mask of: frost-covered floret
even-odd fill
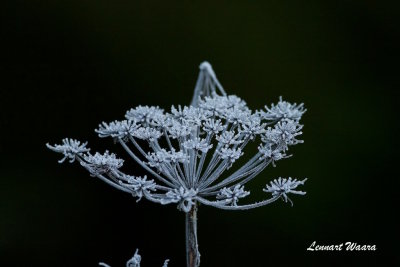
[[[128,135],[132,135],[137,130],[138,126],[134,121],[130,120],[124,120],[122,121],[114,121],[109,123],[103,122],[99,125],[99,129],[94,130],[100,135],[98,136],[102,138],[107,137],[120,138],[125,139]]]
[[[217,134],[225,129],[225,128],[222,124],[221,120],[220,119],[214,120],[216,119],[208,119],[204,122],[203,126],[203,130],[207,132],[208,133],[212,133]]]
[[[302,134],[301,130],[303,126],[297,122],[292,120],[284,120],[277,123],[274,128],[269,127],[266,132],[264,136],[262,137],[262,141],[266,143],[270,143],[271,142],[281,147],[284,151],[287,150],[289,145],[295,145],[299,143],[303,143],[303,140],[297,140],[296,137]]]
[[[198,191],[192,188],[188,189],[184,188],[185,187],[181,187],[178,189],[174,189],[166,193],[166,197],[162,204],[174,203],[178,203],[178,209],[185,211],[183,212],[188,212],[194,204],[194,198],[198,193]]]
[[[189,150],[190,149],[203,152],[203,153],[207,153],[213,146],[213,145],[208,143],[206,139],[196,138],[192,139],[194,140],[188,140],[183,143],[183,147]]]
[[[116,155],[113,153],[110,154],[109,151],[105,151],[105,153],[101,154],[97,152],[93,155],[89,153],[83,156],[84,161],[81,161],[81,165],[88,169],[91,174],[94,175],[115,171],[122,167],[124,160],[116,158]]]
[[[139,201],[140,201],[144,194],[150,194],[152,190],[153,191],[156,191],[156,185],[154,181],[155,180],[147,180],[147,176],[142,177],[138,177],[126,175],[126,177],[124,177],[127,182],[127,184],[120,180],[120,182],[119,180],[120,185],[131,190],[132,190],[132,194],[134,197],[138,197],[137,203]]]
[[[86,148],[87,142],[83,143],[77,140],[68,138],[66,138],[62,140],[62,145],[57,145],[52,146],[47,143],[46,146],[50,149],[55,152],[64,154],[64,158],[63,158],[57,162],[62,163],[68,158],[70,163],[74,162],[77,156],[80,156],[91,150],[88,148]]]
[[[293,203],[287,195],[287,194],[292,193],[292,194],[305,195],[306,193],[307,192],[293,190],[296,189],[298,185],[303,185],[307,178],[301,181],[299,181],[296,179],[292,180],[291,176],[288,179],[279,177],[281,178],[279,178],[274,180],[270,182],[270,185],[267,184],[265,189],[262,190],[265,192],[271,193],[274,197],[278,196],[282,197],[285,202],[289,201],[293,206]]]
[[[138,107],[131,109],[127,112],[125,116],[128,120],[132,120],[142,124],[146,126],[152,123],[152,121],[158,118],[163,115],[163,110],[158,107],[146,106],[138,106]]]
[[[275,162],[284,158],[290,157],[281,151],[283,151],[282,149],[278,147],[275,149],[272,148],[272,144],[260,144],[258,148],[262,156],[258,158],[260,159],[258,160],[271,160],[271,162],[275,168]]]
[[[168,132],[172,138],[176,139],[188,136],[191,132],[193,128],[190,124],[185,121],[182,122],[184,123],[177,122],[179,121],[173,120],[170,127],[168,127]]]
[[[244,142],[244,140],[239,132],[237,135],[234,131],[230,130],[232,131],[225,131],[221,134],[215,137],[219,141],[219,143],[226,147],[230,146],[231,145],[238,145]]]
[[[240,148],[230,148],[222,147],[219,153],[222,159],[227,159],[230,163],[229,167],[241,156],[244,154]]]
[[[145,157],[148,159],[148,163],[151,167],[155,167],[161,171],[162,171],[164,167],[171,163],[177,164],[178,163],[183,163],[188,161],[188,157],[184,152],[180,151],[176,152],[175,150],[168,151],[164,149],[160,149],[159,151],[151,153],[150,153]]]
[[[248,117],[242,122],[240,132],[245,135],[245,136],[250,138],[250,140],[253,140],[257,136],[262,134],[266,132],[265,128],[267,124],[261,122],[261,119],[258,114],[254,114]]]
[[[144,140],[149,140],[147,141],[153,142],[160,138],[162,135],[162,133],[156,129],[149,127],[141,127],[139,128],[138,128],[134,131],[133,131],[132,135],[137,138]]]
[[[224,187],[220,191],[217,196],[217,199],[222,200],[223,200],[225,205],[230,205],[237,206],[237,201],[238,203],[239,198],[243,198],[250,194],[250,192],[244,190],[244,186],[239,185],[238,183],[233,189]]]
[[[282,100],[281,96],[279,101],[276,105],[272,104],[270,109],[268,106],[265,106],[266,112],[262,111],[261,112],[262,116],[267,120],[292,119],[290,120],[300,120],[301,117],[306,111],[303,106],[303,103],[299,104],[293,103],[295,104],[292,104],[288,102]]]

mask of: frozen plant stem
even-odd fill
[[[298,191],[297,187],[307,181],[288,178],[280,178],[270,181],[263,190],[270,195],[261,201],[242,204],[242,199],[251,194],[244,186],[256,177],[269,165],[275,166],[277,162],[292,155],[287,154],[290,147],[303,142],[297,138],[302,134],[300,120],[305,111],[303,104],[290,103],[279,99],[278,103],[260,110],[251,110],[244,100],[234,95],[227,95],[217,78],[209,62],[203,62],[200,66],[200,70],[191,104],[187,106],[172,106],[169,113],[159,107],[139,106],[126,112],[125,119],[121,121],[103,122],[96,131],[101,138],[110,137],[123,148],[133,161],[146,170],[150,178],[145,175],[141,177],[126,173],[123,165],[124,160],[109,152],[102,153],[90,153],[85,143],[69,138],[63,139],[61,145],[47,145],[48,148],[64,155],[59,164],[68,159],[71,163],[76,161],[91,174],[115,188],[136,197],[138,201],[144,198],[152,202],[162,204],[176,204],[178,208],[185,213],[187,267],[198,267],[200,263],[197,236],[197,207],[201,204],[225,210],[246,210],[268,205],[280,199],[293,205],[290,194],[305,195],[304,191]],[[244,155],[245,146],[250,143],[256,143],[259,152],[248,157],[248,161],[238,168],[237,160]],[[140,267],[141,256],[136,252],[129,262],[129,267]],[[169,265],[167,259],[162,267]],[[226,172],[233,166],[233,171]]]
[[[193,204],[192,207],[190,211],[185,214],[186,239],[186,249],[187,267],[198,267],[200,264],[200,254],[198,249],[197,230],[197,204]]]

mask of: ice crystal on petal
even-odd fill
[[[242,186],[239,184],[237,184],[233,189],[224,187],[224,188],[221,189],[217,196],[217,199],[222,200],[224,201],[226,205],[230,205],[237,206],[237,201],[238,203],[239,198],[243,198],[250,194],[250,192],[244,190],[244,186]]]
[[[293,190],[296,189],[298,185],[303,185],[307,178],[301,181],[299,181],[296,179],[292,180],[291,176],[288,179],[279,177],[281,178],[279,178],[274,180],[270,182],[270,185],[267,184],[265,189],[262,190],[265,192],[272,193],[273,196],[280,196],[286,202],[290,202],[292,206],[294,204],[293,203],[287,195],[287,194],[292,193],[292,194],[305,195],[306,193],[307,192]]]
[[[82,155],[90,150],[89,148],[86,148],[87,142],[81,144],[81,142],[77,140],[68,138],[66,138],[62,140],[62,145],[57,145],[52,146],[47,143],[46,146],[50,149],[55,152],[64,154],[64,158],[63,158],[57,162],[62,163],[68,158],[70,163],[74,162],[77,156],[81,156]]]

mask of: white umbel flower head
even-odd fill
[[[297,105],[281,100],[262,111],[252,111],[244,100],[234,95],[227,95],[218,80],[209,63],[203,63],[200,67],[200,72],[191,106],[175,105],[168,110],[150,106],[139,106],[126,112],[124,121],[102,122],[96,131],[100,137],[110,137],[121,145],[131,158],[147,172],[147,176],[141,177],[126,174],[121,171],[123,161],[107,151],[103,154],[90,154],[86,144],[73,139],[64,139],[62,144],[53,146],[47,145],[49,149],[64,154],[62,162],[66,159],[77,160],[93,175],[118,189],[131,194],[139,199],[145,198],[153,202],[162,204],[175,203],[179,209],[188,212],[198,203],[224,209],[248,209],[268,204],[280,197],[289,202],[286,194],[298,192],[293,189],[300,183],[295,180],[276,180],[264,190],[273,194],[271,199],[246,205],[239,205],[237,201],[250,193],[244,190],[244,185],[256,177],[269,165],[274,165],[277,161],[290,157],[286,154],[290,147],[303,142],[297,138],[302,134],[300,120],[305,111],[303,104]],[[259,150],[248,161],[234,169],[248,144],[255,142]]]

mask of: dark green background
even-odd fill
[[[367,260],[372,266],[382,266],[382,259],[400,262],[391,252],[398,248],[399,231],[393,215],[398,212],[394,183],[397,179],[395,155],[395,140],[398,134],[397,100],[399,86],[399,9],[388,3],[373,1],[199,1],[195,3],[177,4],[166,1],[93,1],[85,0],[33,1],[6,1],[1,8],[0,107],[0,143],[1,161],[0,184],[0,266],[96,266],[98,261],[105,261],[114,267],[122,266],[138,246],[143,257],[143,266],[161,266],[164,258],[171,258],[170,266],[184,266],[184,215],[173,206],[164,207],[144,201],[137,203],[128,195],[117,191],[90,176],[78,165],[56,164],[60,156],[45,149],[45,142],[59,143],[65,136],[87,141],[94,150],[110,149],[127,158],[112,141],[98,139],[94,131],[99,122],[123,118],[125,111],[137,105],[158,105],[167,109],[172,104],[189,104],[200,64],[204,60],[210,61],[227,92],[243,97],[251,108],[257,109],[276,101],[280,95],[293,102],[304,102],[308,110],[304,117],[304,144],[292,148],[294,156],[263,172],[251,186],[253,199],[262,198],[261,188],[267,181],[280,176],[309,177],[304,189],[309,193],[304,197],[293,196],[294,208],[280,201],[265,207],[245,212],[229,212],[201,206],[199,213],[199,237],[202,266],[324,266],[330,263],[356,266]],[[315,240],[320,244],[337,244],[348,241],[377,245],[377,252],[307,252],[306,248]],[[132,164],[132,174],[144,174],[138,166]]]

